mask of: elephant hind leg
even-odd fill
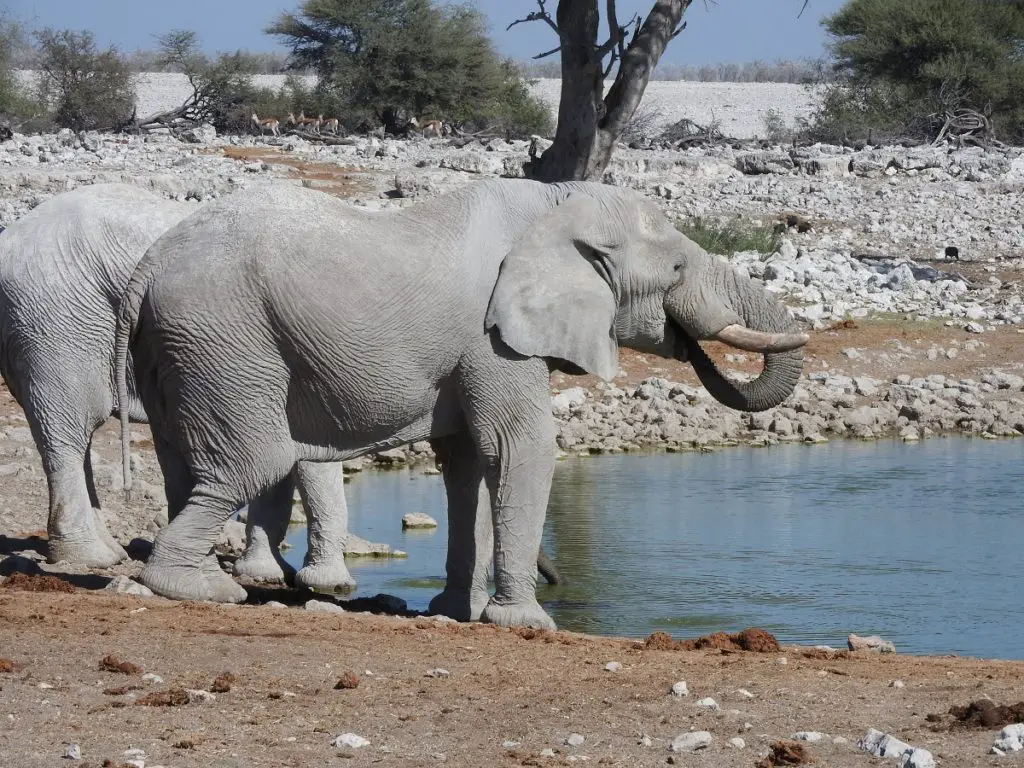
[[[87,424],[86,408],[75,409],[72,403],[64,403],[65,408],[48,408],[45,419],[40,417],[31,406],[24,409],[41,458],[48,485],[49,507],[47,527],[48,537],[48,559],[51,563],[64,561],[89,567],[109,567],[126,558],[125,550],[109,535],[102,521],[93,510],[93,502],[98,500],[91,479],[91,460],[89,454],[91,435],[95,425]]]
[[[295,574],[295,569],[282,558],[279,549],[287,531],[295,485],[292,476],[288,476],[272,488],[252,500],[249,505],[246,526],[246,551],[234,562],[233,573],[237,576],[247,577],[257,581],[284,582],[291,580]]]
[[[302,569],[296,574],[295,585],[310,589],[328,592],[350,592],[357,585],[345,564],[344,549],[348,534],[348,515],[344,487],[342,465],[337,462],[319,462],[299,461],[293,471],[306,513],[308,529],[308,550]]]
[[[222,488],[196,485],[192,489],[183,509],[157,534],[152,552],[140,576],[141,582],[158,594],[175,599],[190,600],[210,600],[218,602],[244,602],[247,592],[217,566],[213,550],[218,535],[224,524],[239,505],[233,494],[226,494]]]

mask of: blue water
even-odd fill
[[[760,625],[783,641],[844,646],[847,633],[882,634],[905,652],[1024,658],[1019,632],[1024,628],[1024,513],[1020,501],[1024,483],[1024,442],[949,438],[919,443],[834,441],[822,446],[787,445],[763,449],[734,448],[712,453],[604,456],[557,463],[543,542],[570,584],[563,587],[538,586],[538,598],[562,629],[638,637],[660,629],[679,637]],[[443,487],[439,477],[401,471],[363,474],[346,486],[353,532],[409,552],[408,560],[347,560],[363,596],[385,591],[405,598],[412,609],[422,609],[443,584],[446,537]],[[441,523],[430,533],[400,531],[402,513],[424,510]],[[290,537],[289,561],[301,563],[305,531],[298,528]]]

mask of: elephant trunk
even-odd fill
[[[799,331],[787,309],[751,280],[738,274],[726,264],[709,257],[697,269],[700,273],[680,282],[666,295],[666,311],[684,329],[689,359],[700,381],[712,396],[727,407],[744,411],[764,411],[778,405],[791,394],[802,372],[802,347],[809,337]],[[700,346],[698,340],[721,340],[733,347],[763,353],[765,365],[761,375],[750,381],[736,381],[722,374]]]

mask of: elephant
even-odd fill
[[[317,190],[274,183],[244,190],[210,204],[164,234],[150,247],[128,284],[119,312],[115,351],[119,398],[131,373],[149,415],[175,518],[160,531],[140,580],[157,593],[183,599],[241,600],[245,591],[203,569],[219,528],[241,501],[285,484],[296,461],[339,461],[416,440],[430,440],[439,458],[447,497],[449,531],[445,588],[431,601],[429,612],[511,626],[555,627],[536,599],[536,563],[557,447],[548,393],[550,371],[615,377],[619,346],[690,362],[710,394],[729,407],[754,411],[775,407],[792,393],[802,371],[802,347],[807,341],[786,308],[758,285],[683,236],[653,203],[634,192],[591,182],[545,184],[527,179],[486,180],[398,211],[364,211]],[[721,373],[699,345],[707,339],[764,355],[763,373],[749,381],[734,381]],[[488,598],[485,572],[493,561],[495,593]]]
[[[173,203],[133,185],[112,183],[80,187],[41,203],[0,235],[0,370],[8,387],[23,409],[41,458],[49,489],[48,559],[105,568],[127,557],[125,550],[109,533],[102,518],[91,465],[90,446],[93,433],[115,410],[113,356],[117,306],[136,264],[158,236],[195,210],[195,206]],[[333,563],[342,556],[348,526],[339,464],[295,468],[302,480],[328,512],[311,526],[310,561],[299,582],[319,590],[337,586]],[[257,526],[249,526],[249,548],[236,563],[237,573],[262,578],[283,578],[293,572],[277,552],[290,514],[291,497],[274,507],[261,499],[254,502]],[[146,423],[145,413],[130,381],[124,412],[133,422]]]

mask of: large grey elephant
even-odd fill
[[[98,184],[63,193],[40,204],[0,234],[0,373],[23,409],[43,464],[49,489],[48,559],[98,567],[111,566],[128,555],[110,534],[103,520],[91,466],[90,445],[94,431],[116,411],[113,362],[116,309],[135,266],[157,237],[197,208],[193,205],[177,204],[130,184]],[[336,581],[335,560],[342,558],[348,525],[339,464],[295,467],[303,492],[323,498],[324,516],[310,525],[310,555],[298,583],[322,589],[355,585]],[[250,526],[249,548],[235,564],[238,573],[259,578],[283,578],[290,570],[277,551],[290,515],[291,497],[254,500],[255,526]],[[133,422],[146,423],[146,415],[129,378],[125,413]]]
[[[299,187],[270,185],[244,190],[206,207],[156,240],[130,281],[119,315],[116,354],[120,393],[124,395],[130,342],[138,391],[151,418],[157,452],[168,479],[168,502],[178,515],[159,533],[141,581],[158,593],[178,598],[240,600],[241,590],[202,568],[222,524],[241,501],[285,484],[296,461],[331,462],[429,438],[440,459],[448,501],[449,537],[446,589],[431,602],[431,611],[506,625],[554,626],[535,598],[536,564],[555,456],[554,429],[548,393],[550,368],[615,376],[618,346],[690,361],[710,393],[730,407],[761,411],[783,402],[800,378],[804,335],[784,308],[757,285],[682,236],[652,203],[631,192],[591,183],[545,185],[523,179],[481,182],[399,212],[364,212],[323,193]],[[765,370],[750,382],[733,381],[720,374],[697,343],[709,338],[765,355]],[[488,600],[485,573],[493,555],[495,594]],[[489,501],[493,520],[478,513]]]

